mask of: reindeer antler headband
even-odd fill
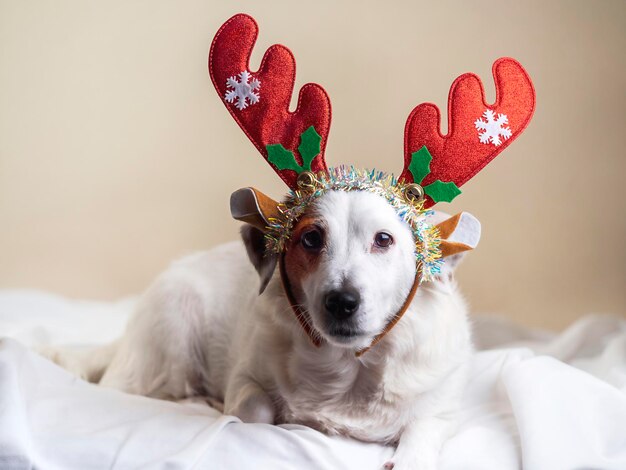
[[[266,232],[268,247],[278,253],[283,252],[293,225],[311,202],[329,190],[362,190],[374,192],[386,198],[413,230],[415,236],[418,273],[414,287],[403,309],[407,307],[420,279],[436,273],[440,257],[472,248],[446,239],[451,225],[459,222],[458,215],[435,228],[425,222],[426,209],[440,201],[450,202],[461,192],[459,188],[508,146],[527,126],[534,112],[535,94],[531,80],[520,64],[511,58],[500,58],[493,65],[497,99],[493,105],[486,104],[481,80],[474,74],[464,74],[455,80],[450,91],[448,103],[448,135],[440,133],[440,110],[432,103],[419,104],[410,114],[405,127],[404,169],[398,178],[379,172],[367,172],[348,167],[328,169],[324,156],[331,120],[331,105],[327,94],[320,85],[308,83],[300,89],[296,111],[290,113],[289,106],[295,82],[295,60],[288,48],[275,44],[266,51],[258,72],[250,71],[249,59],[258,34],[258,27],[254,19],[244,14],[237,14],[227,21],[216,34],[209,54],[209,71],[214,85],[232,116],[260,152],[292,191],[276,211],[276,203],[252,187],[238,191],[235,204],[230,200],[234,218],[254,224]],[[300,320],[305,313],[293,307]],[[256,210],[249,210],[248,205],[254,205]]]

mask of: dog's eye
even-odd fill
[[[302,234],[301,238],[301,242],[304,248],[308,250],[321,250],[323,243],[323,236],[321,232],[318,228],[314,228],[309,230]]]
[[[384,248],[388,247],[393,244],[393,239],[391,235],[385,232],[379,232],[375,235],[374,239],[375,245],[378,247]]]

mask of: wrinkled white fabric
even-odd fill
[[[344,438],[331,438],[305,427],[243,424],[236,418],[222,415],[198,400],[175,403],[124,394],[83,382],[29,350],[25,345],[62,344],[86,346],[106,343],[120,334],[134,302],[130,299],[114,303],[79,302],[31,291],[0,291],[0,350],[0,469],[126,469],[130,468],[289,469],[378,469],[394,452],[389,448]],[[442,449],[441,468],[446,470],[571,469],[626,469],[626,320],[615,316],[588,315],[560,334],[526,329],[495,318],[477,317],[475,324],[476,340],[480,349],[473,360],[473,370],[461,413],[459,431]]]

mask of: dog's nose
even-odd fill
[[[336,320],[345,320],[354,314],[358,309],[360,302],[360,296],[357,290],[353,288],[345,288],[343,289],[330,291],[325,298],[325,308]]]

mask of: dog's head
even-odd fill
[[[292,191],[288,216],[278,223],[278,237],[273,223],[281,214],[269,197],[255,197],[252,188],[234,193],[234,216],[257,228],[244,228],[243,235],[251,258],[262,278],[262,289],[266,286],[279,260],[285,291],[303,327],[315,342],[310,330],[316,330],[331,343],[352,346],[365,344],[401,316],[415,291],[415,269],[430,276],[437,271],[435,258],[439,251],[421,221],[424,210],[439,202],[450,202],[461,193],[459,188],[474,176],[525,130],[534,112],[535,94],[532,81],[521,65],[511,58],[500,58],[493,66],[497,100],[491,104],[486,102],[482,83],[476,75],[468,73],[456,78],[450,90],[448,105],[448,134],[442,135],[440,126],[441,112],[434,104],[423,103],[414,108],[407,119],[404,135],[404,167],[398,178],[390,174],[384,191],[377,172],[364,172],[344,167],[329,168],[324,158],[331,121],[331,101],[322,87],[311,83],[304,85],[299,92],[295,111],[290,109],[295,78],[294,55],[285,46],[273,45],[265,54],[258,70],[250,71],[250,60],[259,27],[251,16],[239,14],[226,21],[215,35],[209,55],[209,70],[212,82],[229,112],[261,154]],[[479,223],[470,215],[458,215],[440,226],[441,253],[456,258],[443,267],[449,271],[458,261],[461,252],[472,248],[478,241]],[[269,231],[267,239],[276,244],[267,251],[263,232],[267,226]],[[309,313],[301,316],[299,309]]]
[[[474,176],[523,132],[532,117],[535,106],[534,86],[521,64],[510,58],[501,58],[494,63],[493,70],[496,88],[496,102],[486,103],[482,84],[475,74],[464,74],[454,81],[450,90],[447,136],[441,133],[439,108],[430,103],[421,103],[410,113],[405,126],[404,167],[398,177],[389,174],[387,194],[381,194],[381,182],[376,172],[365,173],[346,168],[329,168],[324,158],[331,121],[331,101],[321,86],[310,83],[300,89],[295,111],[290,109],[295,78],[294,55],[285,46],[273,45],[266,53],[258,70],[250,71],[250,58],[258,33],[258,26],[251,16],[239,14],[226,21],[216,34],[209,55],[209,71],[214,86],[231,115],[267,161],[292,191],[288,216],[276,224],[281,228],[275,238],[273,220],[281,219],[276,206],[265,214],[262,207],[273,205],[267,197],[256,198],[247,206],[250,198],[239,191],[235,193],[234,216],[257,227],[244,229],[243,234],[251,258],[261,275],[263,290],[279,262],[285,291],[300,322],[315,343],[311,330],[317,331],[331,343],[352,346],[364,345],[400,317],[415,291],[415,268],[430,275],[436,272],[435,259],[439,252],[420,222],[423,210],[439,202],[450,202],[461,193],[459,188]],[[440,228],[440,239],[458,239],[442,246],[441,253],[456,257],[443,270],[450,270],[458,261],[458,254],[476,245],[479,224],[472,216],[459,214]],[[269,230],[267,239],[277,244],[267,251],[263,232],[267,226]],[[302,192],[309,194],[303,200],[298,194]]]
[[[384,198],[366,191],[330,191],[314,201],[295,224],[282,256],[266,250],[264,227],[272,216],[272,201],[257,191],[247,188],[233,194],[231,208],[235,217],[248,223],[241,232],[250,258],[261,277],[261,291],[265,288],[275,270],[279,255],[283,257],[284,271],[295,300],[306,312],[313,328],[329,343],[353,349],[366,348],[381,333],[403,305],[413,285],[416,274],[415,242],[412,230]],[[463,252],[476,246],[480,235],[480,226],[477,220],[469,214],[464,213],[441,223],[442,250],[444,255],[453,255],[448,265],[443,264],[442,275],[449,275]]]

